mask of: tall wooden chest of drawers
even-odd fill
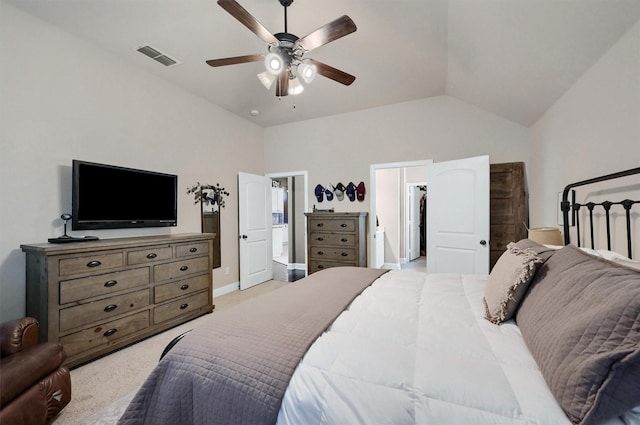
[[[316,212],[314,213],[304,213],[307,217],[308,247],[308,274],[327,268],[345,266],[367,267],[366,234],[366,220],[368,212],[333,213],[329,212]]]
[[[26,253],[26,314],[40,321],[40,341],[61,342],[67,354],[66,366],[72,367],[209,312],[213,310],[212,287],[212,234],[179,234],[173,235],[109,239],[78,243],[21,245],[22,250]]]
[[[490,164],[490,271],[499,258],[505,251],[509,242],[514,242],[527,237],[527,227],[529,222],[528,211],[528,196],[526,190],[525,170],[523,162]]]

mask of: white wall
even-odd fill
[[[214,272],[214,287],[238,281],[237,216],[237,170],[263,174],[262,129],[158,78],[125,64],[121,59],[84,42],[0,1],[0,54],[3,58],[0,79],[0,227],[0,321],[23,316],[25,307],[25,259],[19,244],[40,243],[63,233],[60,214],[71,210],[71,159],[80,159],[177,174],[179,188],[178,227],[172,228],[78,232],[74,235],[94,234],[102,238],[154,234],[200,232],[200,213],[185,189],[198,181],[205,183],[219,183],[231,193],[222,212],[222,267]],[[141,188],[141,196],[152,196],[152,188]],[[230,275],[223,274],[226,267],[230,267]]]
[[[529,163],[530,211],[531,227],[557,225],[557,194],[568,184],[590,178],[640,166],[640,22],[638,22],[552,106],[532,128],[531,162]],[[640,250],[640,231],[636,230],[637,239],[636,251]],[[636,177],[635,182],[640,184],[640,177]]]
[[[401,225],[401,207],[402,202],[401,191],[403,170],[399,168],[377,169],[375,174],[376,182],[376,214],[379,220],[379,225],[385,229],[384,238],[384,259],[385,267],[391,265],[399,268],[401,253],[400,239]],[[371,227],[375,222],[375,217],[370,218]]]
[[[368,190],[370,164],[375,164],[432,159],[436,162],[488,154],[492,163],[519,161],[529,161],[529,129],[448,96],[441,96],[416,101],[403,103],[318,119],[272,127],[265,129],[265,167],[268,172],[285,172],[293,168],[309,170],[309,188],[314,188],[317,184],[358,182],[364,181]],[[320,208],[333,207],[340,211],[369,211],[368,197],[362,202],[336,201],[317,203],[312,190],[309,196],[309,206],[315,204]]]

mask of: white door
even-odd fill
[[[273,276],[272,267],[272,243],[271,178],[244,173],[238,173],[239,213],[240,279],[240,289],[246,289],[257,284],[270,280]]]
[[[420,190],[418,186],[414,185],[407,186],[408,195],[407,199],[408,225],[408,260],[411,261],[417,259],[420,255]]]
[[[429,196],[429,206],[427,210],[427,270],[432,273],[454,273],[487,274],[489,270],[489,156],[477,157],[431,164],[428,168]]]

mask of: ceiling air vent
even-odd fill
[[[170,66],[179,63],[178,61],[149,46],[150,45],[145,45],[138,48],[137,51],[149,57],[165,66]]]

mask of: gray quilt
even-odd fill
[[[119,420],[119,425],[150,424],[255,425],[272,424],[276,422],[282,399],[294,370],[310,346],[345,308],[367,287],[387,270],[341,267],[322,271],[272,292],[249,300],[225,311],[213,313],[208,321],[185,336],[156,367]]]

